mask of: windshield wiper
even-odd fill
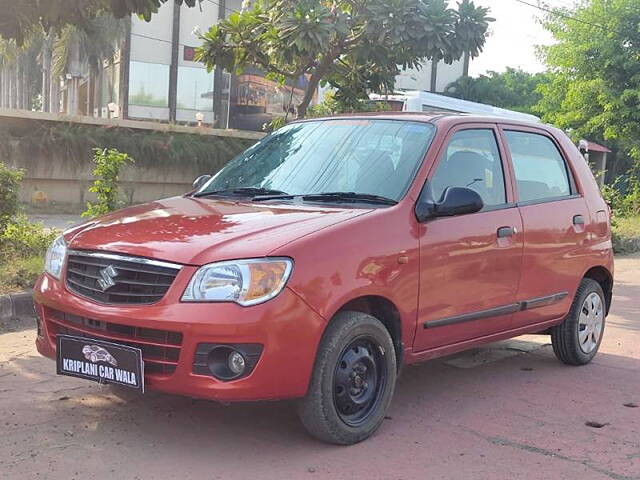
[[[242,187],[238,188],[226,189],[222,190],[208,191],[197,192],[191,196],[195,197],[216,196],[248,196],[250,197],[262,195],[287,195],[287,193],[283,191],[272,189],[257,187]]]
[[[377,195],[352,192],[324,192],[315,194],[300,194],[296,195],[290,194],[278,194],[258,195],[252,198],[252,201],[258,202],[263,201],[276,200],[297,199],[321,202],[334,202],[339,203],[343,202],[356,203],[372,203],[386,205],[396,205],[398,202],[392,199],[382,196]]]
[[[301,195],[304,200],[308,200],[326,202],[339,202],[362,203],[370,203],[386,205],[396,205],[398,201],[382,196],[370,194],[351,192],[322,192],[324,193]]]

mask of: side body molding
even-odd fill
[[[526,300],[498,307],[440,319],[424,322],[423,326],[425,329],[430,328],[435,328],[455,324],[478,320],[493,317],[511,314],[519,311],[528,310],[545,306],[558,302],[567,297],[568,291],[555,293],[550,295]]]

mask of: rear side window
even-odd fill
[[[518,189],[519,201],[523,202],[549,199],[571,195],[571,191],[567,167],[563,158],[554,143],[547,136],[526,132],[506,131],[505,136],[511,155]]]
[[[485,129],[470,129],[456,132],[447,146],[444,158],[441,158],[431,182],[431,189],[434,200],[440,201],[446,188],[451,186],[471,188],[477,192],[481,197],[485,206],[497,206],[506,203],[504,178],[501,159],[493,130]]]

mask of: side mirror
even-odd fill
[[[201,175],[194,180],[193,185],[192,183],[193,190],[197,190],[201,188],[211,177],[211,175],[205,174],[206,175]]]
[[[419,221],[424,221],[432,218],[459,215],[473,213],[480,211],[484,205],[482,199],[478,193],[470,188],[462,187],[449,187],[444,191],[441,202],[433,203],[427,201],[421,200],[416,208],[416,215]]]

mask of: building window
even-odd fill
[[[180,66],[178,69],[177,92],[177,109],[183,109],[213,112],[213,92],[214,82],[213,73],[209,73],[205,68]]]
[[[129,83],[129,105],[145,106],[150,107],[168,107],[169,73],[169,65],[132,61],[130,62]]]

